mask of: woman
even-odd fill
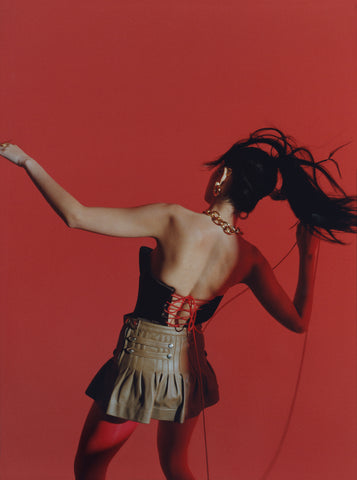
[[[157,242],[154,250],[143,247],[140,252],[140,278],[138,299],[134,311],[124,316],[124,325],[112,358],[99,370],[86,391],[94,400],[83,429],[75,461],[76,480],[103,480],[110,461],[134,430],[137,422],[149,423],[151,418],[159,419],[157,440],[161,466],[168,480],[190,480],[194,478],[187,465],[187,447],[200,411],[218,401],[218,387],[215,375],[206,358],[201,325],[212,316],[220,301],[229,288],[239,283],[246,283],[270,314],[285,327],[298,333],[307,331],[311,311],[319,238],[339,243],[336,232],[356,232],[356,217],[355,198],[347,195],[320,163],[316,163],[308,150],[296,147],[292,140],[276,129],[259,129],[247,139],[237,142],[217,160],[207,164],[213,171],[205,195],[209,208],[201,214],[173,204],[153,204],[132,208],[107,208],[87,207],[81,204],[52,179],[37,162],[15,145],[4,143],[0,145],[0,154],[25,169],[41,193],[69,227],[120,237],[153,237]],[[259,200],[269,195],[276,200],[287,199],[298,220],[297,239],[300,255],[299,277],[293,302],[277,281],[269,264],[257,248],[242,237],[237,221],[252,212]],[[338,194],[327,196],[318,184],[316,172],[321,172]],[[279,171],[282,179],[281,189],[276,188]]]

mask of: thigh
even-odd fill
[[[88,455],[107,452],[108,453],[117,451],[129,437],[136,427],[138,423],[130,421],[104,414],[96,402],[93,402],[92,406],[85,421],[78,447],[77,455]]]
[[[199,416],[188,419],[183,423],[164,421],[159,421],[157,436],[157,444],[160,458],[169,457],[172,455],[186,455],[189,442],[191,438],[194,429],[197,424]]]

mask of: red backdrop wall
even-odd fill
[[[204,206],[202,196],[208,176],[200,164],[215,158],[239,138],[260,127],[274,125],[295,136],[298,141],[309,146],[320,160],[336,146],[353,140],[356,123],[355,86],[354,5],[352,0],[279,1],[189,0],[180,1],[78,0],[1,0],[1,141],[11,140],[21,146],[82,203],[95,206],[131,206],[159,201],[180,203],[199,212]],[[24,171],[4,160],[0,163],[1,251],[1,479],[6,480],[52,480],[73,478],[72,464],[78,438],[90,401],[83,392],[95,371],[111,355],[124,313],[131,311],[136,298],[139,246],[151,240],[111,238],[68,229],[47,205]],[[248,292],[220,312],[207,330],[208,355],[219,376],[222,401],[207,411],[209,455],[213,480],[261,480],[281,438],[294,392],[305,336],[291,333],[271,318]],[[344,237],[351,244],[344,247],[322,244],[317,275],[316,294],[300,385],[290,427],[279,457],[269,475],[269,480],[354,480],[356,473],[356,380],[355,259],[354,238]],[[293,218],[286,206],[265,200],[243,225],[247,239],[257,244],[274,265],[294,242]],[[155,422],[140,427],[110,467],[109,479],[120,475],[131,480],[162,480],[155,449]],[[338,152],[345,190],[356,191],[355,143]],[[279,279],[293,296],[297,278],[296,251],[276,270]],[[192,440],[191,461],[198,479],[204,478],[203,441],[201,426]]]

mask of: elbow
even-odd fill
[[[286,321],[281,322],[287,329],[295,333],[302,334],[306,332],[307,328],[306,324],[304,323],[302,318],[298,315],[297,314],[289,317],[284,320]]]
[[[293,330],[296,333],[301,334],[306,332],[307,330],[307,328],[305,326],[299,325]]]
[[[284,324],[286,328],[295,333],[301,334],[305,333],[307,329],[306,325],[301,321],[303,320],[294,316],[294,318],[290,318],[290,320],[282,324]]]
[[[297,310],[292,323],[293,327],[292,330],[296,333],[301,334],[306,333],[307,329],[308,318],[306,314],[307,313],[303,314],[301,313]]]
[[[281,324],[288,330],[295,333],[302,334],[306,332],[307,331],[307,327],[303,324],[302,323],[293,321],[290,318],[290,321],[280,321]]]
[[[70,215],[66,215],[63,219],[68,227],[71,228],[78,228],[78,220],[76,216],[72,214],[68,214]]]
[[[81,217],[80,212],[79,210],[75,210],[66,215],[65,220],[66,225],[70,228],[80,228],[81,222]]]
[[[296,322],[291,330],[295,332],[295,333],[302,334],[306,332],[307,330],[307,325],[301,322]]]
[[[76,223],[71,219],[66,219],[65,222],[66,223],[67,227],[72,228],[77,228]]]
[[[65,218],[65,222],[68,227],[72,229],[73,228],[79,228],[79,222],[77,218],[72,216],[70,216]]]

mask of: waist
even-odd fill
[[[192,329],[194,325],[199,325],[209,320],[217,309],[222,297],[217,297],[207,302],[197,300],[190,296],[183,296],[172,293],[163,298],[153,296],[139,295],[134,311],[128,314],[134,316],[145,319],[159,325],[168,325],[172,327],[187,327]]]

